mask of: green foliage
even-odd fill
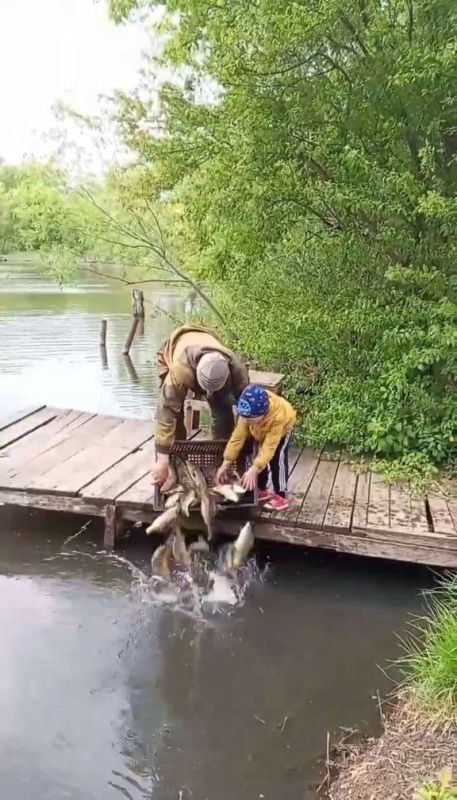
[[[0,248],[2,252],[29,251],[38,251],[61,247],[85,252],[89,246],[87,219],[76,196],[66,185],[64,175],[50,164],[38,164],[32,162],[20,167],[0,166]]]
[[[452,771],[449,769],[443,769],[440,773],[438,782],[434,783],[429,782],[423,785],[414,795],[414,800],[456,800],[457,796],[457,785],[453,784],[452,779]]]
[[[401,662],[407,685],[413,689],[415,697],[423,712],[433,718],[446,720],[457,719],[457,574],[451,574],[442,580],[441,586],[430,595],[428,616],[416,621],[415,634],[406,645],[406,653]]]
[[[457,172],[457,102],[455,93],[456,7],[452,0],[362,0],[314,0],[310,4],[286,0],[208,4],[207,0],[166,0],[168,40],[161,61],[188,78],[162,87],[159,113],[141,95],[119,96],[119,116],[127,143],[138,153],[140,163],[154,165],[155,179],[150,188],[158,199],[166,191],[181,211],[180,231],[186,266],[210,283],[228,321],[233,344],[263,366],[288,372],[289,393],[303,412],[303,435],[310,444],[335,444],[397,461],[419,452],[426,462],[448,462],[457,456],[457,374],[457,207],[455,195]],[[113,14],[121,20],[133,9],[156,7],[153,1],[112,0]],[[158,123],[164,135],[152,135]]]

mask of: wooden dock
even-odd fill
[[[116,533],[126,521],[150,522],[154,518],[153,493],[149,475],[154,456],[152,422],[145,420],[127,419],[48,407],[26,409],[0,421],[0,504],[105,517],[105,546],[114,546]],[[411,499],[408,485],[389,487],[378,474],[369,472],[357,476],[348,465],[309,448],[291,450],[291,504],[286,511],[275,514],[256,511],[256,537],[354,554],[457,568],[457,503],[438,496],[430,496],[423,500]],[[241,509],[219,514],[217,528],[221,533],[234,534],[239,530]],[[194,525],[199,524],[199,516],[194,514]]]

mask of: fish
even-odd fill
[[[182,500],[183,492],[179,487],[178,489],[169,494],[166,500],[164,505],[166,509],[170,508],[177,504],[182,504]]]
[[[246,560],[254,544],[254,528],[252,522],[247,522],[241,530],[235,542],[229,544],[223,547],[219,553],[218,560],[218,571],[222,574],[233,576],[240,567]]]
[[[213,534],[212,524],[217,512],[217,504],[215,498],[207,491],[201,496],[201,513],[207,529],[207,537],[208,541],[211,541]]]
[[[236,503],[239,501],[239,495],[231,484],[219,484],[211,488],[212,492],[216,493],[226,500]]]
[[[186,548],[185,538],[180,528],[176,525],[172,541],[172,550],[174,559],[177,566],[182,566],[188,569],[190,566],[190,556]]]
[[[167,541],[167,542],[157,547],[152,556],[151,561],[151,571],[153,575],[158,575],[164,578],[171,578],[172,569],[171,568],[173,557],[173,549],[171,541]]]
[[[185,492],[196,488],[195,483],[193,476],[189,473],[189,463],[185,461],[179,456],[175,456],[175,466],[177,475],[177,479],[179,484]]]
[[[156,518],[150,526],[146,530],[147,534],[163,532],[169,528],[175,523],[180,511],[180,504],[176,503],[170,507],[165,509],[160,516]]]
[[[185,514],[188,518],[190,514],[190,508],[195,502],[197,498],[196,494],[194,490],[189,490],[182,496],[181,501],[181,511]]]
[[[207,481],[201,469],[195,464],[189,461],[186,462],[178,456],[175,460],[177,474],[180,485],[184,487],[185,491],[189,489],[194,491],[196,496],[200,501],[201,513],[207,529],[207,536],[209,542],[212,537],[212,523],[217,511],[217,507],[215,499],[210,493]]]

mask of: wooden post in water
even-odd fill
[[[128,355],[138,326],[140,324],[140,320],[137,318],[133,318],[130,330],[124,346],[123,353],[124,356]]]
[[[136,289],[132,289],[132,308],[133,318],[132,323],[123,351],[123,355],[128,355],[138,327],[140,334],[144,333],[144,295],[142,290]]]
[[[106,346],[107,320],[102,318],[101,322],[100,335],[100,350],[102,365],[104,369],[107,369],[108,365],[107,353]]]
[[[144,334],[144,322],[145,318],[144,305],[144,294],[142,290],[138,289],[132,289],[132,311],[134,318],[139,320],[139,331],[140,335]]]
[[[101,322],[100,335],[100,347],[105,348],[106,348],[106,342],[107,324],[107,320],[102,318]]]

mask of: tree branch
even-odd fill
[[[195,281],[169,259],[167,255],[162,231],[157,219],[157,215],[151,210],[158,227],[159,235],[161,239],[162,249],[147,235],[142,235],[133,229],[122,224],[109,212],[97,203],[87,188],[83,188],[82,191],[99,211],[112,222],[115,228],[136,241],[144,243],[171,271],[194,289],[198,295],[220,320],[226,326],[226,322],[223,316],[207,295]]]

